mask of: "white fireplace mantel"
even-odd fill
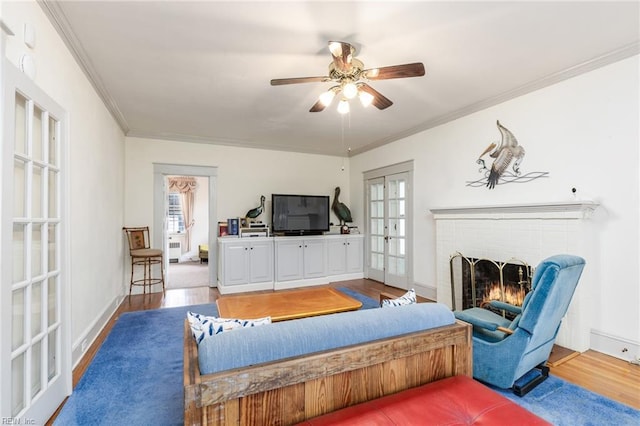
[[[600,204],[592,201],[570,201],[568,202],[558,202],[484,206],[451,207],[445,208],[435,208],[430,210],[435,220],[444,219],[527,219],[531,218],[546,219],[586,219],[590,217],[592,213]]]

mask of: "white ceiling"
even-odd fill
[[[45,1],[40,3],[67,43],[126,135],[338,155],[362,152],[578,74],[639,53],[639,2],[499,2],[295,1],[227,1]],[[424,77],[376,81],[369,84],[394,102],[394,106],[382,111],[352,102],[352,113],[342,117],[332,106],[319,113],[307,112],[319,95],[333,84],[313,83],[271,87],[270,79],[327,75],[331,57],[327,47],[328,40],[346,41],[357,47],[356,56],[369,68],[423,61],[427,71]]]

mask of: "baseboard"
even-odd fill
[[[431,286],[415,282],[413,287],[417,295],[421,296],[430,300],[437,301],[437,286]]]
[[[121,302],[122,297],[118,296],[113,299],[102,312],[90,325],[81,336],[81,337],[74,342],[72,346],[72,365],[74,369],[82,358],[87,349],[91,346],[100,333],[107,324],[109,320],[115,312]]]
[[[627,361],[631,361],[640,357],[640,342],[636,342],[617,336],[612,335],[592,328],[590,338],[590,349]]]
[[[275,290],[289,289],[312,286],[329,284],[329,278],[325,276],[325,277],[316,278],[299,280],[283,281],[282,282],[276,281],[273,288]]]
[[[363,272],[358,272],[356,273],[348,273],[328,276],[328,280],[332,283],[337,282],[351,280],[361,279],[365,278]]]
[[[272,290],[274,286],[273,282],[267,282],[247,284],[234,285],[228,286],[223,285],[219,281],[217,287],[221,295],[253,291]]]

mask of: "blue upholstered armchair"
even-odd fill
[[[493,307],[507,310],[518,315],[511,321],[487,309],[481,308],[473,308],[455,312],[456,318],[473,324],[473,364],[474,378],[501,388],[512,388],[516,394],[522,396],[543,381],[548,375],[548,368],[544,365],[548,359],[563,317],[566,313],[585,264],[584,259],[570,255],[555,255],[541,262],[535,271],[532,283],[532,289],[525,298],[522,307],[518,307],[496,301],[492,302]]]

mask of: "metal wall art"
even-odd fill
[[[485,187],[492,189],[497,185],[508,183],[522,183],[527,182],[544,177],[548,177],[549,172],[531,172],[523,175],[519,169],[525,155],[524,147],[520,145],[515,137],[506,127],[502,126],[499,121],[496,122],[501,135],[501,140],[499,143],[493,142],[484,150],[477,160],[476,163],[482,166],[478,171],[483,174],[483,178],[473,181],[468,181],[466,186],[477,187]],[[487,154],[494,159],[489,169],[483,157]],[[511,170],[508,169],[511,164]]]

